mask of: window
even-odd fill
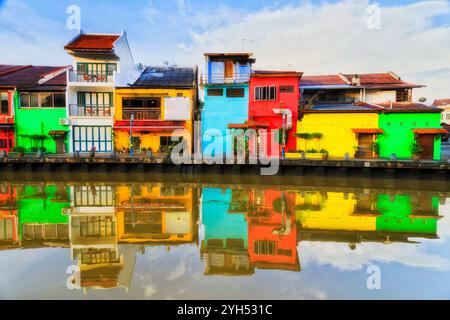
[[[275,242],[271,241],[255,241],[254,244],[254,253],[257,255],[275,255]]]
[[[23,108],[66,108],[65,101],[65,93],[56,93],[46,92],[36,93],[20,92],[20,107]]]
[[[255,101],[260,101],[261,99],[261,87],[255,87],[255,91],[254,93],[255,97]]]
[[[277,91],[275,86],[270,86],[272,87],[263,86],[265,87],[256,87],[255,90],[255,101],[275,101],[277,98]]]
[[[294,86],[280,86],[280,93],[294,93]]]
[[[245,96],[245,92],[244,88],[235,88],[231,89],[227,89],[227,97],[230,98],[241,98]]]
[[[95,147],[97,152],[112,152],[112,128],[107,126],[85,126],[87,127],[80,126],[76,126],[73,128],[74,140],[74,151],[85,152],[90,152],[93,146]]]
[[[410,100],[409,97],[409,90],[407,89],[403,89],[405,90],[400,90],[396,91],[396,102],[408,102]]]
[[[6,92],[1,92],[0,98],[1,100],[0,110],[0,114],[9,114],[9,106],[8,93]]]
[[[8,140],[4,139],[0,139],[0,149],[5,149],[9,147],[8,144]]]
[[[446,120],[450,120],[450,113],[449,113],[447,114],[446,115]]]
[[[223,89],[208,89],[208,96],[223,96]]]

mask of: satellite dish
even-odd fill
[[[426,97],[421,97],[419,100],[419,102],[424,103],[428,100],[427,99]]]

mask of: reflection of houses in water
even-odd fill
[[[18,224],[17,203],[16,196],[17,198],[16,188],[8,183],[2,183],[0,186],[0,250],[6,248],[19,244]]]
[[[250,258],[248,252],[248,227],[245,214],[247,213],[248,197],[248,192],[238,190],[234,192],[229,189],[220,189],[204,188],[202,194],[202,221],[205,228],[205,235],[201,247],[201,255],[206,264],[205,275],[250,275],[254,273],[254,269],[250,262]]]
[[[439,218],[438,198],[426,194],[404,195],[389,195],[372,192],[352,193],[330,192],[312,192],[298,193],[296,197],[296,217],[300,227],[299,239],[306,241],[337,241],[350,243],[352,249],[356,243],[372,241],[385,243],[398,242],[410,242],[409,238],[415,237],[424,238],[437,238],[437,222]]]
[[[58,246],[67,247],[69,243],[69,236],[68,217],[64,214],[66,210],[71,205],[70,199],[69,188],[65,185],[42,185],[33,186],[22,186],[18,187],[18,195],[17,199],[19,216],[19,234],[22,245],[27,247],[54,246]]]
[[[250,261],[253,266],[260,269],[272,269],[300,271],[300,265],[297,250],[297,229],[294,211],[295,197],[295,193],[275,190],[251,189],[249,195],[249,204],[248,215],[249,245]]]
[[[116,191],[117,201],[117,210],[118,238],[120,243],[161,244],[163,243],[172,245],[186,243],[191,243],[197,240],[197,214],[194,209],[198,206],[195,203],[197,196],[196,189],[176,186],[144,185],[124,185],[117,187]]]
[[[121,275],[123,270],[130,268],[125,268],[124,255],[119,251],[117,232],[117,224],[114,204],[114,189],[110,186],[76,186],[71,188],[72,196],[73,200],[70,212],[70,238],[72,253],[72,260],[77,260],[80,271],[80,285],[85,290],[90,288],[99,289],[103,289],[116,288],[121,286],[128,288],[131,272],[128,278]],[[132,263],[134,265],[135,254]]]

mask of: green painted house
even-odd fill
[[[437,225],[439,218],[439,198],[425,195],[418,195],[414,197],[410,195],[381,195],[377,195],[377,208],[381,215],[376,219],[376,230],[379,232],[413,234],[425,236],[437,236]]]
[[[11,87],[15,88],[14,95],[15,133],[15,150],[30,153],[40,150],[46,153],[57,154],[63,154],[68,152],[68,145],[69,127],[66,121],[67,116],[66,107],[66,95],[67,73],[68,67],[28,66],[16,66],[16,70],[2,77],[2,83],[7,84]]]
[[[390,158],[394,153],[398,159],[411,159],[415,153],[423,159],[432,160],[441,160],[441,136],[447,132],[441,126],[441,114],[442,110],[417,104],[407,105],[395,104],[392,106],[384,106],[385,109],[379,114],[379,128],[383,130],[383,133],[379,135],[377,141],[379,145],[380,158]]]
[[[68,216],[64,213],[64,209],[71,207],[70,194],[70,188],[66,186],[62,186],[50,185],[46,186],[26,186],[18,188],[17,197],[19,221],[19,236],[22,241],[52,241],[56,242],[61,241],[68,241],[69,237],[68,227],[69,221]]]

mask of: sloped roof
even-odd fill
[[[304,74],[302,72],[292,71],[274,71],[260,70],[256,70],[252,72],[252,77],[300,77]]]
[[[0,76],[0,86],[11,87],[15,87],[21,90],[35,90],[40,91],[44,90],[55,91],[59,90],[64,91],[67,84],[66,73],[63,73],[54,77],[50,75],[69,67],[53,66],[17,66],[16,71],[1,75]],[[39,82],[43,80],[46,76],[50,76],[49,80],[40,84]]]
[[[440,113],[443,111],[439,108],[433,107],[429,107],[425,105],[417,103],[386,103],[382,104],[360,103],[354,104],[320,104],[312,106],[311,108],[303,111],[303,112],[308,113],[320,112],[327,113],[336,113],[343,112],[341,113],[362,112],[370,112],[393,113]]]
[[[0,76],[17,71],[24,68],[30,67],[31,66],[13,65],[4,65],[0,64]]]
[[[190,89],[195,87],[197,82],[195,69],[191,68],[167,67],[147,67],[138,79],[131,87],[150,88],[186,88]]]
[[[433,106],[437,107],[441,106],[445,106],[450,105],[450,99],[439,99],[434,101]]]
[[[328,75],[306,76],[302,78],[301,86],[304,87],[327,86],[347,86],[357,88],[361,87],[369,89],[384,89],[419,88],[424,86],[406,82],[391,72],[387,73],[357,74],[348,74]],[[357,83],[353,83],[353,78],[357,79]]]
[[[382,107],[383,107],[385,112],[397,112],[401,113],[405,112],[412,113],[440,113],[443,111],[439,108],[426,106],[426,105],[418,103],[383,103],[381,104],[377,104]]]
[[[114,48],[114,44],[120,37],[120,35],[93,34],[81,34],[76,38],[64,47],[66,50],[79,51],[112,51]]]

